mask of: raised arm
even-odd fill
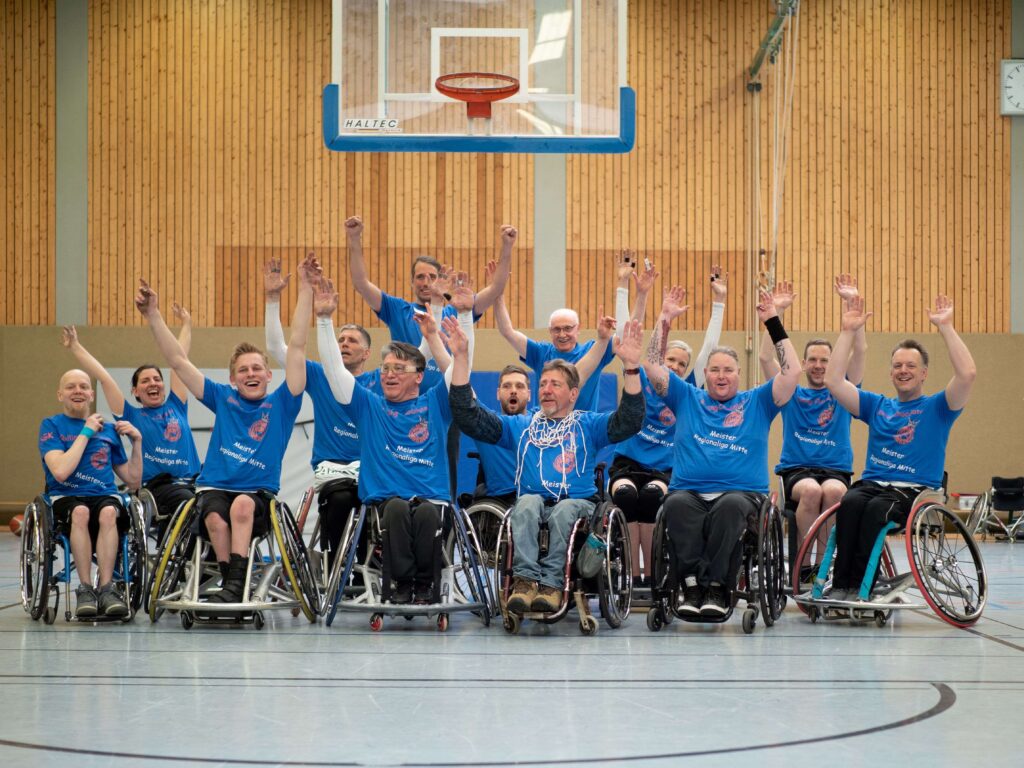
[[[503,427],[501,419],[495,414],[478,403],[469,384],[471,363],[469,353],[469,340],[459,322],[450,317],[444,319],[443,328],[444,338],[450,349],[453,357],[451,383],[449,389],[449,399],[454,421],[463,433],[476,440],[491,444],[498,442],[502,435]]]
[[[332,318],[338,304],[338,295],[332,282],[326,278],[322,278],[315,288],[313,298],[314,311],[317,317],[317,334],[319,355],[324,372],[335,399],[339,402],[346,405],[351,402],[356,382],[354,377],[344,366],[333,325]]]
[[[729,275],[718,265],[712,265],[709,280],[712,298],[712,311],[701,348],[692,364],[695,380],[698,387],[703,387],[705,381],[704,373],[711,351],[719,345],[726,303],[728,280]]]
[[[86,447],[91,436],[99,432],[103,427],[104,420],[102,414],[94,413],[86,417],[83,429],[66,450],[55,449],[46,452],[43,457],[45,464],[57,481],[63,483],[72,475],[80,463]]]
[[[762,341],[759,351],[759,361],[764,379],[769,380],[780,372],[774,345],[767,330],[762,335]],[[796,296],[792,289],[792,283],[787,281],[779,281],[773,288],[771,295],[778,316],[781,321],[785,312],[792,304]]]
[[[856,386],[862,383],[865,369],[867,346],[866,334],[863,326],[854,333],[853,347],[847,369],[846,378]],[[853,298],[859,295],[856,278],[849,274],[843,273],[835,278],[835,290],[842,300]]]
[[[786,333],[783,324],[777,314],[771,294],[765,290],[760,290],[757,314],[770,336],[774,345],[780,369],[780,373],[772,379],[772,393],[775,404],[780,407],[789,402],[796,389],[801,371],[793,344]]]
[[[855,417],[859,416],[860,395],[856,385],[847,379],[847,371],[855,336],[858,331],[862,332],[867,321],[873,313],[864,313],[864,297],[856,296],[844,301],[844,308],[842,316],[842,329],[833,349],[825,375],[825,384],[831,393],[841,405]]]
[[[189,310],[175,301],[172,305],[172,313],[182,326],[178,336],[178,342],[187,357],[190,353],[192,334],[192,319]],[[184,402],[188,395],[188,389],[177,373],[172,368],[170,379],[171,390],[180,401]]]
[[[205,385],[205,376],[192,364],[184,350],[166,324],[159,311],[157,295],[145,280],[140,278],[138,292],[135,299],[136,308],[146,318],[158,347],[168,363],[191,393],[197,398],[202,399]]]
[[[280,304],[282,292],[288,285],[290,275],[282,273],[282,265],[280,260],[270,259],[263,268],[265,304],[265,345],[268,353],[275,362],[282,366],[286,365],[287,346],[280,318]]]
[[[133,491],[138,490],[141,484],[142,476],[142,462],[143,456],[141,432],[128,421],[115,421],[115,430],[120,436],[129,438],[131,446],[131,451],[128,461],[123,464],[113,466],[114,471],[121,480]]]
[[[665,290],[661,311],[655,325],[644,357],[641,362],[649,381],[657,393],[662,396],[666,393],[670,374],[664,364],[669,332],[673,321],[688,310],[689,306],[684,304],[687,290],[677,285]]]
[[[616,332],[617,323],[615,318],[603,315],[603,307],[598,308],[597,339],[583,357],[575,364],[579,378],[579,387],[582,389],[593,374],[604,357],[608,346]]]
[[[75,325],[63,326],[61,341],[63,345],[72,352],[82,369],[91,377],[97,379],[114,415],[124,415],[125,398],[116,382],[106,369],[83,346],[78,340],[77,331]]]
[[[419,328],[424,342],[429,349],[430,357],[434,360],[441,371],[447,371],[451,365],[451,356],[438,332],[438,326],[436,314],[433,310],[433,304],[427,304],[427,312],[414,312],[413,317]]]
[[[513,327],[506,305],[505,305],[503,297],[499,296],[494,305],[496,323],[499,332],[512,347],[520,358],[526,358],[528,340],[527,336]]]
[[[306,384],[306,346],[312,310],[314,284],[319,284],[322,277],[321,269],[314,254],[310,252],[298,268],[299,286],[289,342],[287,349],[285,366],[286,380],[290,392],[294,395],[299,395],[304,391]]]
[[[935,298],[935,308],[928,310],[929,319],[935,326],[945,342],[954,373],[945,390],[947,405],[952,410],[960,410],[966,405],[976,376],[976,366],[972,356],[962,339],[955,330],[953,324],[953,312],[954,308],[952,300],[942,294]]]
[[[496,269],[487,286],[476,295],[472,310],[478,315],[482,315],[488,309],[493,306],[499,297],[503,294],[511,273],[512,251],[518,236],[517,230],[514,226],[503,224],[500,229],[501,249]]]
[[[375,312],[380,311],[383,294],[379,287],[369,280],[366,271],[361,239],[364,226],[360,216],[351,216],[345,222],[349,267],[349,271],[353,286]]]
[[[660,275],[655,266],[649,259],[644,258],[644,271],[640,272],[634,271],[633,277],[636,287],[636,292],[633,310],[630,318],[640,323],[642,328],[645,319],[648,299],[655,281]]]
[[[608,437],[611,442],[619,442],[639,432],[643,425],[645,410],[645,400],[642,391],[639,373],[642,350],[642,329],[638,321],[632,320],[627,323],[615,353],[623,363],[623,395],[616,410],[609,420],[607,430]]]

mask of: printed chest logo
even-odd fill
[[[423,443],[428,439],[430,435],[428,422],[422,421],[414,426],[409,432],[408,435],[411,440],[416,443]]]
[[[258,442],[264,438],[268,427],[269,421],[268,414],[265,413],[262,417],[251,425],[248,431],[249,437]]]
[[[109,462],[109,448],[104,445],[93,454],[90,459],[90,462],[93,468],[99,470],[104,468]]]
[[[829,405],[820,412],[817,422],[819,426],[825,426],[831,422],[834,412],[834,406]]]
[[[658,418],[660,423],[666,427],[674,425],[676,422],[675,413],[667,406],[660,411]]]
[[[735,427],[741,425],[744,420],[744,413],[742,409],[735,409],[737,410],[730,411],[723,421],[723,427]]]
[[[182,433],[180,424],[177,419],[170,419],[165,426],[163,434],[164,439],[170,442],[177,442],[180,438]]]
[[[896,433],[894,437],[895,442],[899,444],[904,445],[911,443],[914,439],[915,435],[916,423],[912,421],[900,428]]]
[[[40,443],[44,443],[54,438],[54,432],[44,432],[40,437]]]
[[[555,458],[553,465],[556,470],[563,473],[567,473],[573,471],[576,466],[576,461],[575,452],[568,450],[564,450],[559,456]]]

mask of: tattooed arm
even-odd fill
[[[679,286],[673,286],[665,292],[661,311],[657,320],[642,364],[649,381],[659,396],[664,396],[668,389],[669,373],[664,364],[669,332],[673,320],[686,312],[689,307],[684,304],[687,291]]]
[[[780,407],[786,404],[791,399],[798,383],[801,370],[794,348],[778,316],[772,294],[762,289],[759,293],[759,301],[757,307],[758,316],[771,337],[780,371],[772,380],[772,393],[775,404]]]

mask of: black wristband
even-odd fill
[[[764,325],[773,343],[778,344],[783,340],[789,338],[780,318],[776,316],[768,319],[764,321]]]

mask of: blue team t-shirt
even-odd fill
[[[291,395],[286,382],[261,400],[246,400],[233,387],[215,382],[206,378],[201,402],[216,414],[213,430],[204,466],[196,482],[198,486],[211,487],[231,491],[252,491],[265,490],[275,494],[279,489],[283,457],[301,406],[302,396]]]
[[[830,469],[845,472],[852,472],[853,452],[850,437],[851,415],[836,401],[827,388],[816,389],[798,385],[792,398],[782,409],[783,429],[783,444],[779,462],[774,470],[776,474],[795,467],[809,467]]]
[[[573,412],[576,423],[571,429],[565,429],[561,434],[561,440],[549,446],[539,447],[529,440],[528,433],[531,422],[536,418],[542,423],[551,422],[539,415],[502,416],[502,433],[496,445],[515,452],[517,467],[521,466],[518,485],[518,494],[537,494],[549,499],[589,499],[597,494],[594,471],[600,449],[609,444],[607,429],[612,414],[578,410]]]
[[[336,400],[320,363],[306,360],[306,389],[314,406],[314,435],[311,459],[311,464],[314,468],[323,461],[350,462],[360,458],[358,431],[348,412],[348,406],[343,405]],[[366,372],[355,378],[357,383],[372,389],[374,382],[371,372]],[[379,389],[379,375],[375,384]]]
[[[187,405],[172,390],[162,405],[154,408],[136,406],[126,400],[123,414],[114,417],[127,421],[135,426],[142,435],[143,463],[142,483],[147,483],[156,476],[165,473],[174,478],[192,477],[200,473],[201,465],[188,421]]]
[[[575,364],[584,357],[594,344],[594,339],[581,344],[577,343],[574,349],[567,352],[559,352],[553,343],[528,339],[526,354],[521,360],[534,371],[532,386],[534,401],[537,402],[540,374],[545,363],[554,359],[560,359]],[[592,411],[597,408],[600,377],[601,372],[615,356],[612,343],[609,344],[598,365],[580,391],[575,406],[581,410]]]
[[[52,450],[67,451],[87,423],[84,419],[73,418],[62,413],[42,420],[39,431],[39,449],[45,476],[47,494],[51,496],[98,496],[113,495],[118,493],[113,467],[125,464],[128,460],[120,437],[116,432],[113,424],[106,423],[101,430],[91,437],[75,470],[64,482],[57,481],[46,464],[44,455]]]
[[[647,377],[645,370],[641,368],[640,375],[642,389],[645,399],[645,418],[640,432],[617,446],[615,456],[623,456],[649,469],[664,472],[670,471],[673,463],[673,451],[676,417],[673,411],[657,393]],[[670,372],[668,376],[676,376]],[[689,377],[685,380],[691,383]]]
[[[404,342],[418,348],[423,339],[422,334],[413,316],[417,312],[427,312],[427,306],[415,303],[382,292],[381,307],[375,314],[388,328],[393,341]],[[440,383],[439,370],[435,360],[429,360],[421,387],[421,392]],[[442,309],[442,317],[458,317],[458,311],[449,304]],[[481,316],[474,311],[473,316],[474,324]]]
[[[772,397],[772,380],[750,390],[739,392],[728,401],[722,402],[712,399],[706,391],[686,383],[677,376],[670,376],[665,402],[676,413],[677,425],[674,443],[674,459],[670,490],[689,490],[699,493],[716,493],[734,490],[743,490],[767,493],[769,488],[768,463],[768,439],[771,422],[780,411]]]
[[[489,495],[496,496],[511,494],[516,492],[516,451],[504,446],[476,440],[475,444],[484,472],[486,491]],[[514,433],[521,433],[528,425],[536,409],[529,409],[526,413],[511,416],[499,414],[501,418],[513,424],[509,429]]]
[[[947,442],[952,425],[963,411],[949,409],[944,391],[905,402],[876,393],[860,391],[859,418],[869,426],[869,434],[865,465],[861,479],[888,482],[904,482],[935,488],[941,487]]]
[[[434,387],[413,399],[399,403],[393,402],[360,386],[356,386],[348,412],[356,425],[367,459],[361,462],[359,483],[361,499],[372,502],[394,497],[410,499],[414,496],[450,502],[449,469],[447,450],[447,435],[452,419],[446,387]]]

